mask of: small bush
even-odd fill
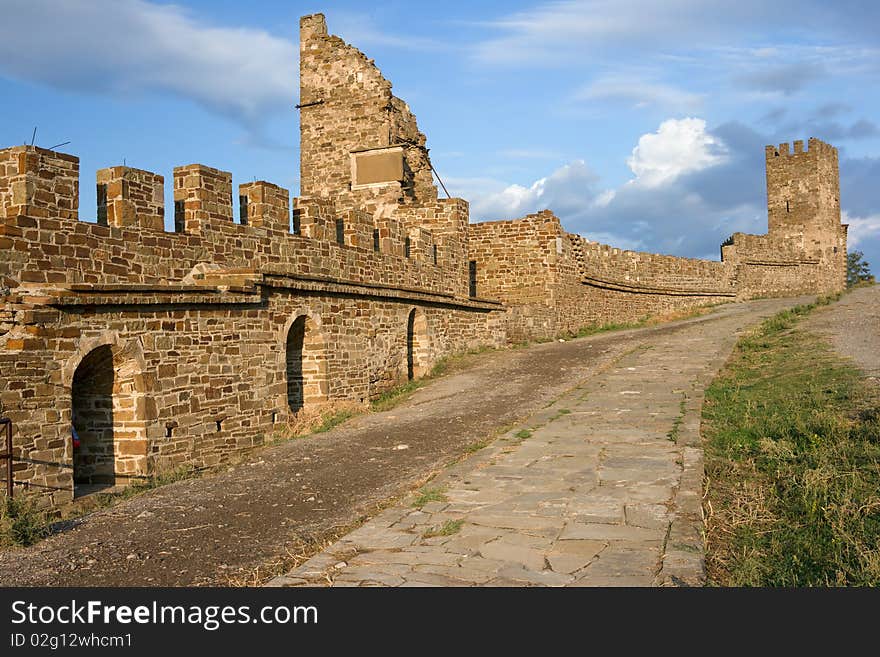
[[[28,498],[13,498],[0,502],[0,547],[19,546],[25,547],[34,544],[48,533],[48,527],[45,515],[37,509],[35,502]]]

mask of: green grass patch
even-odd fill
[[[553,416],[549,418],[548,422],[551,422],[571,413],[572,412],[570,409],[562,408],[557,411]]]
[[[420,491],[419,496],[413,501],[412,506],[419,509],[432,502],[446,502],[447,498],[442,488],[425,488]]]
[[[25,547],[36,543],[48,533],[48,523],[45,514],[37,509],[35,503],[32,499],[18,497],[0,501],[0,547],[5,548],[17,546]]]
[[[574,337],[580,338],[611,331],[615,331],[638,328],[641,328],[647,325],[649,318],[647,316],[633,322],[611,322],[599,324],[591,324],[581,327],[574,335]]]
[[[519,440],[523,440],[531,438],[533,434],[532,430],[527,429],[523,429],[514,434],[514,437]]]
[[[815,308],[833,299],[826,299],[779,313],[739,342],[723,371],[707,390],[703,413],[707,484],[707,565],[710,584],[726,586],[867,586],[880,584],[880,401],[861,373],[832,352],[824,340],[797,327],[798,320]]]
[[[358,414],[354,409],[343,409],[338,411],[324,415],[321,424],[314,428],[311,433],[316,434],[323,433],[329,431],[342,423]]]
[[[679,414],[675,419],[672,427],[667,434],[668,439],[673,442],[677,442],[681,426],[683,424],[684,416],[686,412],[686,396],[682,395],[679,407]]]
[[[440,536],[448,536],[453,535],[459,532],[464,522],[461,518],[458,520],[452,520],[445,522],[441,527],[432,527],[423,534],[423,538],[430,538]]]
[[[465,453],[472,454],[481,450],[488,446],[491,442],[488,440],[481,440],[470,444],[465,447]]]
[[[371,409],[375,412],[380,412],[389,410],[393,408],[402,401],[406,399],[413,393],[424,385],[424,379],[411,380],[407,383],[380,394],[375,400],[371,402]]]

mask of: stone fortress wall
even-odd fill
[[[0,413],[14,420],[15,485],[55,509],[103,487],[118,486],[183,465],[202,467],[227,463],[261,443],[305,412],[315,413],[339,403],[361,403],[426,372],[440,357],[468,348],[572,333],[584,325],[631,321],[647,315],[758,296],[829,292],[844,285],[846,232],[840,221],[836,149],[815,140],[789,154],[785,145],[767,151],[770,230],[766,236],[734,235],[716,262],[618,250],[566,232],[549,209],[518,220],[471,224],[466,200],[438,198],[425,139],[412,113],[370,59],[328,32],[321,14],[301,20],[301,195],[291,201],[289,191],[265,181],[241,184],[234,199],[230,173],[196,163],[173,170],[174,208],[164,208],[162,175],[125,167],[104,168],[96,173],[97,222],[79,221],[80,166],[75,156],[22,145],[0,151]],[[173,213],[174,232],[164,231],[165,212]],[[240,203],[241,224],[233,222],[233,202]],[[74,449],[71,426],[81,439]]]

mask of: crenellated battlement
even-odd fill
[[[96,174],[97,190],[97,223],[116,227],[135,226],[151,230],[164,230],[164,177],[151,172],[123,166],[100,169]]]
[[[809,154],[814,157],[823,156],[829,157],[830,156],[837,157],[837,148],[814,137],[811,137],[808,141],[808,149],[804,150],[804,144],[803,140],[797,140],[791,143],[785,142],[778,145],[769,145],[765,146],[765,159],[769,162],[776,158],[786,158]]]
[[[0,217],[22,214],[45,217],[54,216],[69,219],[78,219],[79,189],[79,159],[73,156],[32,146],[17,146],[0,150]]]
[[[467,203],[452,199],[425,206],[408,205],[400,215],[376,219],[367,211],[338,206],[333,198],[294,198],[292,214],[288,190],[263,180],[242,184],[238,190],[241,224],[233,221],[232,173],[196,163],[174,168],[174,232],[164,231],[164,179],[160,174],[128,167],[106,167],[96,173],[97,222],[78,221],[79,161],[75,156],[27,147],[0,150],[0,204],[3,220],[0,233],[5,254],[0,269],[6,288],[90,284],[174,284],[182,282],[199,263],[224,267],[267,268],[294,276],[319,276],[356,283],[385,284],[466,297]]]

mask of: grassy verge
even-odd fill
[[[739,343],[725,368],[708,389],[703,413],[706,466],[707,565],[710,584],[728,586],[880,585],[880,400],[859,371],[835,355],[823,340],[798,327],[798,321],[818,304],[793,308],[771,318]]]

